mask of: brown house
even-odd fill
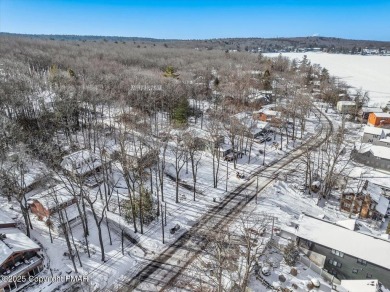
[[[39,220],[43,220],[43,219],[53,215],[59,211],[69,207],[76,203],[77,199],[69,192],[65,185],[60,184],[49,189],[41,193],[35,195],[29,198],[28,203],[30,205],[30,209],[32,213],[38,216]]]
[[[369,194],[361,194],[347,193],[343,193],[340,202],[340,210],[346,212],[351,212],[351,207],[352,209],[352,214],[359,214],[360,217],[365,218],[372,218],[374,210],[371,198]]]
[[[366,181],[363,186],[362,190],[353,192],[351,191],[343,192],[340,199],[340,210],[346,212],[354,214],[358,214],[362,218],[369,218],[378,221],[382,219],[388,213],[389,205],[389,201],[384,195],[383,190],[379,187],[367,181]]]
[[[13,282],[12,279],[17,279],[21,277],[29,278],[29,276],[34,276],[40,272],[43,268],[43,259],[38,253],[40,250],[40,246],[25,235],[23,232],[16,228],[12,227],[13,228],[0,228],[0,275],[6,276],[0,279],[0,291],[10,291],[17,290],[22,283],[20,282]]]
[[[280,121],[280,119],[281,113],[277,111],[267,109],[263,109],[259,111],[258,110],[257,117],[260,121],[268,122],[272,122],[272,123]]]

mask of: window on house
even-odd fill
[[[330,259],[329,262],[330,264],[336,267],[341,268],[342,264],[336,261],[337,260]]]
[[[367,265],[367,262],[366,261],[361,259],[357,259],[357,263],[358,263],[362,265]]]
[[[344,256],[343,252],[337,251],[339,250],[332,249],[331,253],[332,251],[332,255],[333,254],[337,256],[342,257]]]
[[[372,278],[372,274],[367,274],[366,277],[367,278],[371,279]]]
[[[352,269],[352,273],[354,274],[358,274],[358,269]]]
[[[346,208],[350,208],[351,206],[352,205],[348,203],[344,203],[344,207]]]

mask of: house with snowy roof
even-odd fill
[[[383,146],[367,144],[362,144],[359,150],[354,149],[351,154],[352,154],[352,158],[358,162],[374,168],[386,170],[390,170],[390,148]]]
[[[256,114],[256,115],[260,121],[269,122],[276,122],[280,120],[281,116],[281,112],[273,110],[268,109],[264,108],[266,109],[260,109]]]
[[[390,114],[382,112],[383,113],[374,113],[374,112],[369,114],[368,120],[367,124],[376,127],[389,127],[390,125]]]
[[[388,213],[390,209],[390,204],[389,199],[385,197],[385,192],[378,186],[368,181],[355,181],[350,182],[341,195],[340,200],[340,210],[352,214],[356,214],[362,218],[369,218],[380,222]]]
[[[381,238],[351,230],[332,222],[312,216],[303,213],[298,220],[296,228],[292,232],[291,237],[296,239],[297,244],[300,249],[308,251],[317,255],[317,258],[323,257],[323,269],[340,280],[353,280],[378,279],[385,287],[390,287],[390,241]]]
[[[11,181],[15,182],[13,191],[17,190],[22,193],[26,193],[42,185],[49,179],[48,172],[46,166],[42,163],[27,156],[21,156],[17,153],[9,153],[6,160],[0,166],[0,170],[4,172]]]
[[[370,113],[381,113],[383,112],[382,108],[378,107],[362,107],[359,111],[357,117],[359,121],[363,122],[367,122],[368,118]]]
[[[38,217],[39,220],[45,220],[49,219],[54,222],[56,227],[60,226],[60,222],[63,221],[64,222],[75,223],[79,222],[80,216],[77,206],[78,199],[73,192],[70,192],[69,188],[63,184],[60,184],[55,186],[33,196],[28,199],[27,203],[29,204],[31,212]],[[62,218],[59,218],[60,214],[61,211]],[[74,191],[78,192],[77,187]]]
[[[381,291],[379,282],[375,279],[368,279],[366,280],[342,280],[339,287],[338,286],[336,291],[343,292],[377,292]]]
[[[0,228],[3,228],[16,227],[16,223],[13,219],[3,212],[0,212]]]
[[[85,177],[93,174],[102,171],[103,167],[107,167],[110,163],[110,159],[106,157],[104,159],[99,155],[95,153],[90,150],[84,149],[86,150],[81,150],[70,154],[63,157],[61,164],[60,164],[64,171],[68,172],[67,173],[75,175],[79,177]]]
[[[5,228],[0,228],[0,275],[5,276],[0,278],[0,291],[17,291],[23,283],[19,281],[12,281],[12,279],[17,279],[23,277],[27,278],[37,275],[43,268],[43,258],[38,254],[41,249],[40,246],[28,237],[20,230],[14,227],[9,227]]]
[[[390,137],[384,137],[386,138],[382,138],[373,142],[373,145],[382,146],[389,148],[390,148]],[[390,152],[390,149],[389,150]]]
[[[348,101],[342,100],[344,101],[338,101],[336,107],[338,112],[344,114],[349,114],[354,113],[354,112],[356,109],[356,103],[353,101]]]
[[[243,128],[244,127],[245,131],[244,135],[248,137],[253,139],[258,137],[263,133],[267,132],[269,130],[270,126],[269,122],[263,121],[256,119],[254,119],[252,113],[241,112],[233,116],[242,124]]]
[[[387,129],[369,126],[365,126],[364,130],[363,131],[361,143],[372,143],[376,141],[390,137],[390,129]]]

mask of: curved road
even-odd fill
[[[172,284],[181,273],[203,250],[207,241],[201,236],[214,231],[230,224],[245,207],[245,206],[257,196],[256,192],[253,186],[256,186],[256,177],[259,176],[259,193],[268,186],[277,176],[280,171],[285,171],[288,166],[303,155],[305,149],[318,147],[327,140],[333,129],[331,121],[317,109],[321,125],[318,131],[304,146],[296,149],[275,163],[252,174],[249,180],[244,183],[226,196],[222,202],[214,207],[200,218],[198,222],[182,235],[172,244],[166,248],[163,252],[152,261],[145,265],[140,271],[131,273],[125,276],[130,279],[119,284],[122,286],[121,291],[163,291],[171,287]]]

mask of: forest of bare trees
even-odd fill
[[[271,122],[275,140],[276,134],[280,135],[280,144],[275,142],[277,148],[287,148],[287,142],[304,138],[307,118],[313,110],[312,94],[316,88],[326,102],[334,103],[339,94],[347,92],[345,86],[334,80],[325,69],[312,65],[306,58],[297,62],[281,56],[273,59],[246,52],[205,51],[190,49],[165,47],[160,44],[149,43],[143,47],[130,42],[45,40],[1,35],[0,40],[0,191],[8,200],[17,202],[24,219],[24,227],[28,236],[32,227],[26,194],[30,191],[24,187],[24,175],[29,165],[43,164],[42,172],[48,181],[43,186],[50,189],[57,183],[63,184],[74,199],[81,222],[86,253],[91,257],[89,245],[90,225],[95,225],[98,234],[101,261],[106,262],[105,246],[102,230],[107,231],[112,246],[112,230],[118,223],[121,229],[122,251],[126,227],[134,233],[144,234],[146,226],[155,220],[163,220],[162,211],[166,196],[166,177],[170,176],[174,185],[175,204],[181,204],[180,187],[184,185],[191,190],[193,204],[198,200],[198,168],[204,164],[205,149],[209,149],[213,188],[221,187],[221,169],[224,164],[218,144],[222,135],[231,146],[234,157],[231,166],[236,169],[238,156],[247,155],[250,164],[254,137],[234,115],[238,113],[258,111],[266,103],[275,102],[281,118]],[[207,250],[208,255],[214,258],[214,271],[209,280],[223,292],[222,274],[228,273],[227,260],[235,270],[238,262],[231,258],[238,245],[244,246],[241,252],[246,261],[239,264],[243,272],[237,282],[240,291],[244,291],[262,244],[254,244],[254,234],[264,228],[263,222],[256,222],[255,228],[242,216],[239,227],[243,236],[235,240],[222,230],[216,233]],[[99,187],[91,190],[83,176],[76,172],[64,171],[61,162],[64,156],[86,149],[103,166],[97,174],[91,167],[92,180],[99,183]],[[328,196],[334,183],[335,166],[339,160],[343,134],[341,129],[332,136],[333,145],[324,145],[326,164],[323,190],[324,196]],[[62,211],[54,190],[52,196],[59,211],[59,221],[74,269],[82,265],[66,214]],[[304,158],[306,165],[306,186],[312,182],[311,153],[308,149]],[[272,100],[248,98],[253,91],[266,92]],[[209,134],[206,139],[201,139],[196,131],[189,129],[191,123]],[[45,221],[52,241],[53,223],[50,218]],[[109,211],[120,216],[117,223],[108,217]],[[180,178],[183,174],[187,175],[187,185]],[[82,158],[88,163],[93,158]],[[263,163],[266,156],[264,143]],[[124,190],[119,198],[118,189]],[[283,137],[288,140],[283,146]]]

